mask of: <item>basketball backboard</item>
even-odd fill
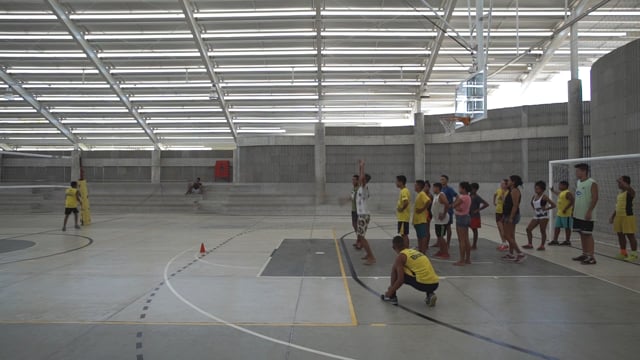
[[[460,83],[456,87],[455,115],[459,117],[470,117],[470,124],[484,119],[487,117],[487,109],[486,105],[487,95],[487,86],[485,72],[481,71],[475,73]]]

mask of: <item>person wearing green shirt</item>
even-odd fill
[[[594,224],[596,220],[596,208],[599,196],[598,185],[595,180],[591,178],[589,173],[590,169],[588,164],[584,163],[575,165],[576,173],[578,180],[574,198],[575,197],[573,217],[573,231],[580,233],[583,254],[572,259],[584,265],[593,265],[597,263],[594,257],[594,243],[593,234]]]

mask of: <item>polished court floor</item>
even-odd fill
[[[373,267],[362,266],[359,253],[353,249],[349,217],[269,217],[198,215],[94,215],[94,224],[79,230],[60,232],[60,215],[0,215],[0,359],[392,359],[637,359],[640,327],[640,265],[612,260],[615,248],[599,244],[598,266],[584,266],[569,260],[578,253],[577,249],[552,247],[543,253],[534,251],[524,264],[503,263],[495,249],[496,229],[486,220],[472,267],[456,268],[449,262],[433,261],[442,278],[436,308],[427,308],[420,293],[404,287],[399,291],[400,307],[383,304],[376,295],[386,289],[393,255],[390,239],[395,229],[394,218],[374,216],[369,235],[379,262]],[[203,242],[208,253],[201,257],[197,251]]]

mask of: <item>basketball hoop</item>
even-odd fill
[[[463,116],[447,115],[441,117],[439,119],[445,131],[445,136],[450,136],[454,134],[458,123],[462,123],[465,127],[470,125],[472,119],[468,116]]]

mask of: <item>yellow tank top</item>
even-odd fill
[[[627,191],[622,191],[617,195],[616,210],[616,216],[633,216],[633,197],[630,196]]]
[[[495,191],[496,200],[496,205],[495,210],[497,214],[502,214],[503,212],[503,208],[505,191],[501,188],[500,188]]]
[[[567,206],[568,206],[570,202],[567,197],[568,193],[569,195],[569,190],[565,190],[561,192],[560,193],[558,197],[558,203],[557,210],[558,208],[557,216],[562,217],[568,217],[572,216],[573,211],[573,207],[571,207],[566,211],[564,211]]]
[[[439,278],[435,272],[429,259],[425,255],[418,251],[413,249],[403,249],[400,253],[405,255],[407,259],[404,268],[405,274],[415,277],[418,282],[424,284],[434,284],[439,282]]]
[[[77,197],[78,190],[74,188],[69,188],[65,190],[65,208],[77,208],[78,204]]]

